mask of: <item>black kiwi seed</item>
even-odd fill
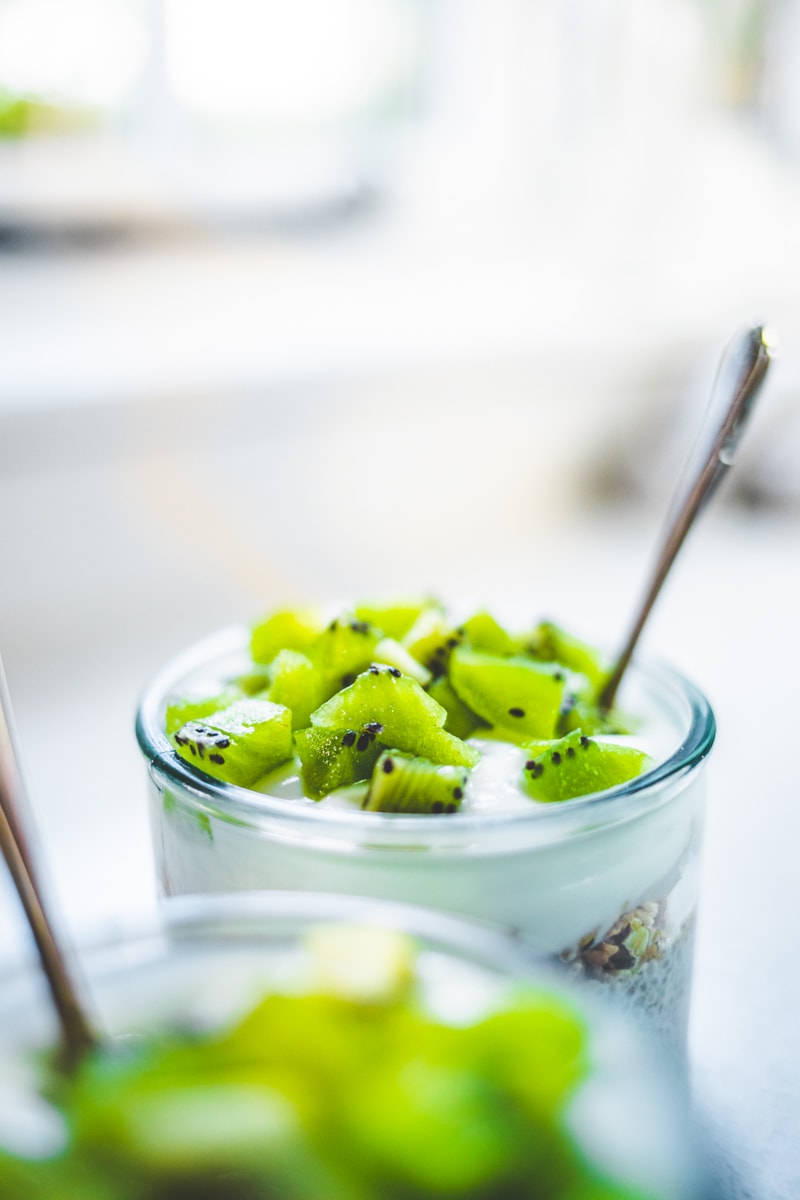
[[[220,749],[227,749],[230,745],[230,739],[223,737],[216,740],[216,746]]]
[[[394,762],[390,757],[384,760],[382,767],[383,772],[387,774],[391,773],[394,769]]]
[[[447,641],[447,646],[452,649],[458,645],[459,639],[456,637],[450,637]]]
[[[197,752],[195,744],[196,743],[190,742],[188,744],[191,752],[193,756],[196,756]]]
[[[554,765],[560,765],[561,761],[561,756],[560,752],[556,751],[551,755],[551,760]]]
[[[518,718],[524,718],[525,714],[524,710],[518,707],[513,707],[508,710],[509,715]]]
[[[200,757],[203,758],[204,756],[204,747],[203,743],[198,741],[197,744],[197,749]]]
[[[342,739],[342,745],[350,747],[355,743],[357,735],[355,731],[351,730],[346,732]]]
[[[544,765],[540,762],[534,762],[531,772],[533,777],[536,778],[540,777],[544,771]]]
[[[567,748],[566,753],[568,758],[574,758],[575,754],[575,749],[571,746]]]
[[[446,813],[450,814],[456,812],[456,804],[451,802],[447,804],[445,809]]]
[[[220,765],[224,764],[225,760],[223,756],[217,753],[209,754],[209,759],[210,761]]]
[[[391,667],[389,670],[389,674],[396,678],[400,678],[402,674],[400,670],[395,667]]]
[[[535,768],[536,764],[535,760],[528,760],[525,764],[525,770],[532,770]]]
[[[586,735],[582,735],[580,739],[580,744],[582,748],[587,749],[590,745],[590,739]]]
[[[187,745],[187,740],[184,736],[183,738],[179,733],[175,733],[175,741],[177,745],[182,746]]]
[[[355,682],[356,676],[350,673],[343,676],[341,683],[343,688],[349,687],[351,685]]]
[[[356,746],[357,751],[362,752],[368,747],[373,739],[368,732],[363,732],[358,739]]]
[[[453,790],[453,798],[460,801],[463,797],[463,789],[457,786]]]
[[[554,680],[558,682],[564,682],[565,678],[564,674],[560,671],[556,671],[553,675]]]
[[[368,634],[369,630],[369,626],[367,622],[354,620],[350,623],[350,627],[353,632],[364,635]]]
[[[443,802],[437,800],[431,804],[431,813],[442,813],[444,810],[444,806]]]
[[[380,670],[378,666],[372,663],[369,668],[369,672],[375,675],[380,675]]]
[[[374,734],[377,734],[383,731],[384,726],[380,722],[374,721],[364,724],[364,729]]]

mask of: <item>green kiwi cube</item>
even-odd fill
[[[411,599],[401,599],[385,603],[374,601],[362,602],[356,606],[354,611],[357,618],[379,628],[385,636],[397,640],[401,640],[424,610],[432,606],[431,602]]]
[[[289,649],[304,652],[315,642],[322,629],[322,623],[317,613],[309,609],[294,609],[274,612],[255,624],[251,631],[251,655],[255,663],[269,664],[282,649]]]
[[[567,692],[562,703],[557,724],[557,736],[561,737],[571,732],[578,730],[587,735],[604,734],[627,734],[631,732],[631,722],[616,709],[604,713],[594,701],[578,694]]]
[[[179,756],[196,768],[215,778],[244,787],[250,787],[269,771],[292,756],[291,711],[284,706],[258,699],[246,699],[201,719],[188,722],[173,734],[172,740]]]
[[[176,695],[170,698],[167,704],[165,715],[165,729],[168,736],[172,735],[188,722],[204,718],[230,705],[243,698],[244,690],[236,683],[210,694],[202,693],[191,695]]]
[[[452,652],[449,671],[449,682],[460,699],[494,728],[497,734],[510,741],[520,743],[536,737],[550,738],[554,736],[560,709],[565,692],[565,675],[555,664],[537,663],[523,656],[504,657],[487,654],[461,646]]]
[[[422,757],[404,754],[394,750],[385,750],[377,760],[367,795],[362,806],[367,811],[439,814],[452,814],[460,808],[469,779],[469,772],[460,767],[436,764]]]
[[[472,649],[488,653],[505,656],[519,653],[520,647],[519,641],[507,632],[488,612],[480,611],[463,623],[459,630],[465,641]]]
[[[402,673],[415,679],[424,687],[429,684],[432,678],[431,672],[413,657],[405,647],[397,640],[386,636],[376,645],[373,658],[376,663],[397,667]]]
[[[348,614],[332,621],[308,650],[308,656],[320,672],[328,696],[349,685],[358,674],[367,668],[373,660],[375,650],[382,637],[381,630]]]
[[[458,697],[450,685],[445,676],[441,676],[430,684],[427,690],[429,695],[446,710],[447,715],[444,727],[447,732],[461,739],[466,739],[486,727],[484,722],[465,704]]]
[[[332,791],[368,779],[384,746],[380,738],[382,727],[377,721],[362,726],[332,729],[311,727],[299,730],[295,735],[295,747],[301,766],[301,777],[306,795],[313,800],[321,799]]]
[[[538,625],[528,640],[528,650],[534,657],[543,661],[560,663],[570,670],[585,676],[591,686],[594,695],[601,689],[607,675],[607,666],[600,652],[553,623],[546,621]]]
[[[254,669],[242,675],[236,677],[235,683],[246,696],[258,696],[269,688],[271,681],[271,676],[269,668],[263,665],[254,665]]]
[[[413,754],[423,755],[435,762],[472,767],[480,759],[480,752],[444,730],[447,714],[444,708],[428,695],[414,679],[403,675],[398,668],[372,664],[352,684],[335,695],[311,715],[311,725],[324,728],[353,728],[375,721],[384,727],[380,739],[390,747]]]
[[[412,656],[426,667],[435,677],[445,673],[451,652],[462,641],[462,636],[455,628],[450,620],[438,607],[429,606],[424,609],[403,639],[403,644]]]
[[[545,743],[537,742],[528,747],[530,755],[523,770],[523,784],[526,791],[532,798],[544,802],[556,802],[602,791],[628,781],[642,774],[652,762],[649,756],[640,750],[614,743],[598,741],[577,730],[564,737]]]
[[[289,708],[292,713],[292,728],[298,730],[308,726],[311,713],[323,702],[327,694],[321,674],[307,656],[297,651],[283,649],[275,656],[269,668],[270,684],[263,698]]]

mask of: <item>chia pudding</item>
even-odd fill
[[[254,633],[238,627],[206,640],[173,662],[150,686],[137,715],[138,740],[149,765],[152,827],[159,885],[164,894],[264,889],[304,889],[414,902],[505,928],[533,957],[549,959],[580,981],[644,1015],[653,1033],[681,1049],[685,1044],[704,799],[704,761],[714,741],[714,718],[704,697],[686,679],[664,666],[634,662],[622,687],[619,713],[600,714],[590,699],[602,674],[589,678],[599,655],[570,638],[560,658],[535,659],[535,638],[487,653],[462,641],[439,655],[429,645],[416,680],[400,654],[382,649],[364,670],[343,671],[339,689],[289,734],[289,757],[246,785],[213,776],[197,749],[226,758],[239,726],[207,706],[249,704],[253,695],[278,708],[270,664],[253,661]],[[496,702],[463,684],[459,667],[501,658],[513,686],[528,657],[558,685],[555,715],[536,728],[509,732],[487,718]],[[419,753],[408,739],[403,698],[394,705],[376,691],[399,684],[427,702],[455,680],[476,727],[446,719],[422,735]],[[597,759],[601,790],[574,793],[569,772]],[[540,721],[529,691],[518,705],[502,694],[500,704]],[[363,766],[361,779],[340,764],[345,754]],[[286,718],[277,735],[287,745]]]

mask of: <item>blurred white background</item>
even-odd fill
[[[789,1017],[800,974],[791,950],[791,915],[800,900],[795,857],[800,827],[788,750],[795,742],[796,617],[800,592],[800,2],[792,0],[163,0],[0,0],[0,636],[46,859],[70,926],[141,912],[154,904],[143,780],[131,729],[136,697],[159,664],[196,637],[283,601],[419,590],[455,593],[559,618],[613,647],[634,604],[677,471],[701,415],[722,346],[741,324],[763,319],[779,331],[782,351],[731,481],[689,544],[647,635],[647,651],[673,660],[707,690],[718,713],[692,1041],[697,1084],[719,1122],[730,1174],[723,1195],[778,1200],[799,1195],[800,1036]],[[22,937],[11,896],[0,909],[0,945],[8,952]]]

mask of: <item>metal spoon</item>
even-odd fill
[[[23,815],[28,813],[29,807],[12,731],[13,722],[7,685],[2,663],[0,658],[0,849],[6,861],[33,935],[57,1015],[61,1033],[61,1060],[66,1069],[72,1069],[87,1051],[97,1043],[97,1038],[85,1013],[64,947],[60,943],[45,904],[25,833]]]
[[[666,530],[650,581],[618,659],[598,698],[601,709],[607,711],[613,704],[616,694],[655,601],[690,528],[733,463],[740,439],[771,361],[774,342],[762,326],[757,326],[734,338],[723,355],[704,421],[674,497],[666,523]]]

